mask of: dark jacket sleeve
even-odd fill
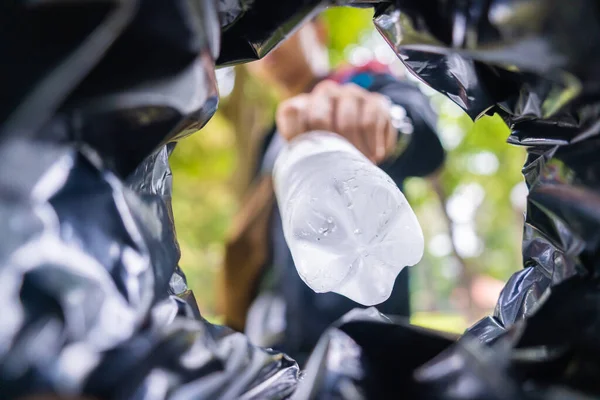
[[[408,116],[412,121],[414,129],[408,146],[398,158],[392,161],[384,162],[381,166],[394,180],[399,186],[406,177],[424,177],[434,172],[442,166],[445,158],[445,153],[437,134],[437,116],[431,106],[427,97],[415,85],[397,80],[393,76],[381,74],[375,76],[368,90],[382,94],[390,98],[392,102],[405,108]]]

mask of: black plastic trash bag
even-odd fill
[[[328,331],[310,359],[302,379],[296,363],[284,355],[250,345],[243,335],[203,321],[178,265],[179,254],[170,206],[171,180],[168,157],[175,140],[202,127],[217,108],[214,60],[222,64],[259,59],[326,3],[316,1],[100,0],[94,2],[52,1],[3,2],[0,6],[0,70],[4,85],[0,103],[0,212],[4,234],[0,251],[0,399],[43,393],[96,396],[101,399],[334,398],[495,399],[583,399],[600,395],[599,297],[597,274],[600,212],[598,140],[598,4],[592,0],[414,1],[381,2],[374,22],[412,71],[474,116],[498,111],[512,128],[510,142],[531,146],[524,171],[530,190],[524,238],[524,270],[512,277],[500,298],[495,315],[478,323],[459,341],[366,311],[350,315]],[[374,1],[338,2],[363,6]]]
[[[411,72],[458,104],[474,119],[484,114],[499,113],[511,128],[510,143],[528,146],[528,157],[523,171],[529,190],[523,245],[524,269],[511,278],[501,294],[494,316],[478,322],[456,343],[439,356],[414,371],[413,377],[421,390],[418,398],[482,399],[549,398],[581,399],[600,395],[600,347],[595,339],[600,331],[600,315],[597,277],[600,223],[600,181],[598,88],[600,52],[600,17],[597,1],[564,2],[548,0],[544,1],[476,1],[458,2],[436,1],[402,1],[399,6],[381,5],[374,23]]]
[[[3,51],[2,71],[4,94],[0,106],[0,213],[4,233],[0,253],[0,398],[6,400],[34,394],[85,395],[102,399],[287,398],[295,389],[299,372],[296,363],[284,355],[252,346],[243,335],[203,321],[178,265],[179,255],[171,208],[171,173],[167,159],[176,139],[200,129],[216,109],[217,95],[214,67],[220,33],[216,5],[209,1],[102,1],[82,3],[56,0],[44,2],[11,2],[0,5],[0,47]]]
[[[383,8],[375,19],[375,24],[385,37],[397,50],[406,66],[419,77],[444,93],[474,117],[487,113],[499,113],[511,127],[510,143],[528,145],[529,156],[523,171],[529,190],[523,252],[525,268],[510,280],[500,299],[494,319],[478,325],[473,330],[486,329],[485,338],[501,333],[502,328],[531,314],[554,286],[571,277],[593,275],[595,271],[595,254],[598,249],[597,229],[600,222],[598,180],[600,161],[596,156],[600,109],[595,96],[600,78],[600,17],[596,2],[583,0],[568,4],[558,1],[538,1],[441,3],[435,10],[412,6]],[[496,323],[500,330],[489,331]]]
[[[324,0],[297,0],[291,1],[269,0],[218,0],[219,11],[223,27],[222,46],[220,55],[217,61],[217,65],[228,65],[260,59],[291,34],[305,21],[324,9],[324,7],[328,2]]]
[[[169,188],[170,170],[161,171],[162,179],[153,179],[152,185],[137,192],[127,187],[113,174],[98,163],[94,154],[67,146],[16,141],[0,147],[1,171],[0,182],[2,219],[12,228],[2,245],[2,323],[0,333],[0,390],[3,400],[34,393],[88,394],[102,399],[207,398],[282,398],[293,391],[298,373],[296,363],[284,356],[251,346],[243,335],[207,323],[194,311],[195,303],[189,304],[179,297],[190,299],[185,282],[174,270],[178,254],[170,224],[170,210],[163,191]],[[156,168],[167,155],[161,150],[153,164]],[[23,171],[17,178],[12,171]]]
[[[444,334],[413,326],[403,319],[388,318],[373,308],[364,310],[356,309],[348,313],[324,333],[307,364],[305,376],[293,398],[302,399],[378,399],[395,398],[418,399],[420,394],[413,378],[413,371],[449,347],[457,339],[452,335]]]

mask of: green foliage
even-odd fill
[[[515,271],[521,268],[520,244],[522,233],[522,211],[514,208],[511,202],[511,193],[514,187],[523,180],[520,171],[525,156],[524,149],[506,144],[509,129],[498,116],[484,117],[474,123],[454,105],[440,95],[433,95],[432,102],[439,111],[439,129],[444,143],[453,148],[448,151],[444,168],[440,176],[441,189],[448,198],[466,185],[477,184],[484,190],[484,198],[476,211],[473,223],[477,234],[484,245],[481,253],[472,257],[466,256],[465,263],[468,271],[460,271],[461,267],[453,254],[435,255],[428,246],[423,261],[414,270],[412,284],[413,310],[436,309],[454,313],[459,307],[451,301],[465,276],[486,275],[504,281]],[[405,191],[422,225],[426,241],[430,243],[433,237],[442,234],[450,236],[449,225],[440,200],[429,183],[421,179],[411,179],[406,183]],[[498,170],[490,176],[473,169],[473,157],[489,152],[497,158]]]
[[[459,314],[447,313],[435,313],[417,312],[412,314],[410,320],[411,324],[416,325],[435,330],[448,332],[458,334],[462,334],[468,326],[465,317]]]
[[[193,289],[202,311],[210,316],[215,314],[215,276],[220,264],[223,252],[223,242],[229,222],[237,206],[231,192],[228,188],[228,180],[235,167],[235,154],[233,134],[226,120],[218,113],[203,130],[181,141],[177,146],[171,158],[174,179],[173,192],[173,209],[178,237],[182,255],[180,265],[186,273],[190,285]]]
[[[327,10],[322,15],[329,29],[330,39],[328,45],[332,65],[337,65],[345,60],[345,52],[349,46],[360,42],[361,37],[372,28],[372,21],[373,11],[369,9],[363,9],[348,7],[335,7]]]

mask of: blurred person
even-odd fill
[[[227,325],[237,330],[244,331],[255,344],[284,351],[302,364],[325,329],[348,311],[361,305],[335,293],[316,294],[299,277],[284,238],[280,216],[274,198],[271,173],[275,159],[287,141],[298,135],[314,130],[332,131],[346,138],[366,156],[388,173],[401,189],[405,178],[413,176],[424,177],[438,170],[444,162],[444,152],[435,130],[437,118],[426,97],[413,85],[394,78],[384,66],[373,62],[361,67],[348,67],[331,71],[328,58],[326,26],[320,18],[314,18],[264,58],[248,65],[250,73],[261,82],[275,88],[280,100],[276,114],[276,122],[266,136],[257,168],[255,180],[233,222],[226,247],[225,264],[222,273],[219,303]],[[376,307],[385,314],[410,317],[408,268],[404,268],[397,278],[391,298]]]

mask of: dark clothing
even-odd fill
[[[325,329],[351,309],[363,306],[337,293],[315,293],[302,280],[296,271],[292,257],[284,238],[281,219],[276,205],[270,227],[270,237],[271,259],[263,276],[262,288],[274,292],[285,302],[285,332],[281,343],[276,347],[302,363],[312,350]],[[444,152],[436,133],[437,116],[431,108],[428,99],[414,85],[396,80],[392,75],[360,71],[349,75],[341,83],[352,82],[370,91],[382,94],[390,98],[393,103],[401,106],[405,109],[414,129],[410,142],[402,155],[395,160],[383,163],[381,167],[391,176],[401,189],[404,178],[415,176],[425,176],[435,171],[443,164]],[[405,268],[397,278],[392,295],[388,300],[376,307],[383,313],[408,317],[410,313],[409,279],[408,268]],[[280,139],[274,127],[266,139],[263,154],[264,158],[273,142]],[[267,174],[270,168],[263,163],[262,172]]]

